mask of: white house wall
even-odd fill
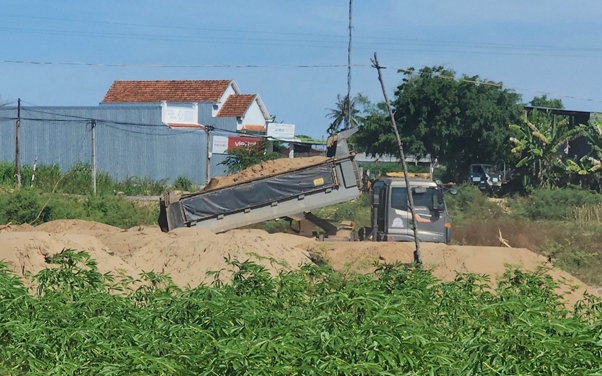
[[[242,119],[242,123],[238,125],[238,130],[241,130],[244,125],[266,125],[266,120],[260,107],[256,100],[254,100],[248,109],[245,115]]]

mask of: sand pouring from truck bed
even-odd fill
[[[315,156],[313,157],[291,158],[282,158],[274,160],[264,161],[241,171],[239,173],[211,179],[209,183],[203,190],[204,191],[230,186],[264,177],[276,175],[281,173],[315,165],[322,163],[330,159],[322,156]]]

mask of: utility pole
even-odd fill
[[[20,151],[20,128],[21,106],[21,101],[19,97],[18,101],[17,112],[17,117],[15,129],[15,140],[16,144],[15,149],[15,170],[16,188],[20,190],[21,184],[21,174]]]
[[[96,183],[96,151],[95,134],[96,120],[92,118],[91,123],[91,165],[92,185],[92,189],[94,194],[96,194],[97,190]]]
[[[404,176],[409,202],[409,206],[411,217],[410,223],[412,227],[414,235],[415,243],[414,261],[422,270],[423,266],[421,255],[420,244],[416,222],[416,216],[414,208],[414,203],[413,196],[408,176],[408,171],[404,153],[403,146],[396,124],[393,112],[391,108],[382,76],[381,71],[384,68],[379,65],[376,52],[374,54],[374,58],[372,61],[373,67],[377,69],[379,79],[390,118],[392,127],[395,135],[399,150],[403,168]]]
[[[352,0],[349,0],[349,14],[348,37],[348,61],[347,68],[348,66],[347,86],[346,109],[347,113],[344,117],[345,121],[345,129],[349,129],[352,124],[353,124],[350,118],[351,114],[351,101],[350,97],[351,91],[351,59],[352,37]]]
[[[205,186],[209,184],[210,176],[210,171],[211,163],[210,165],[211,157],[211,138],[210,131],[214,130],[214,126],[208,125],[204,127],[204,128],[206,136],[206,167],[205,182]]]

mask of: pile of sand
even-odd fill
[[[46,223],[37,227],[27,226],[9,226],[0,231],[0,260],[5,260],[13,271],[24,278],[27,272],[36,273],[47,267],[46,258],[66,248],[87,252],[98,261],[98,268],[101,273],[111,272],[117,276],[130,276],[137,278],[140,273],[151,271],[169,273],[177,285],[195,287],[202,283],[212,283],[213,277],[206,272],[222,270],[221,278],[225,281],[229,280],[231,266],[227,265],[225,259],[242,261],[250,260],[265,266],[272,274],[297,269],[300,265],[311,262],[310,255],[320,254],[336,269],[371,273],[379,263],[400,261],[406,263],[413,262],[414,243],[332,242],[319,242],[291,234],[272,234],[256,229],[232,230],[218,235],[201,228],[180,228],[168,233],[162,233],[158,226],[140,226],[125,230],[93,222],[77,220],[59,220]],[[534,271],[548,262],[546,258],[526,249],[516,248],[457,246],[422,243],[422,257],[425,265],[438,278],[445,281],[453,280],[457,273],[469,273],[488,274],[493,280],[502,275],[507,265],[516,265],[527,271]],[[547,273],[557,280],[580,286],[572,292],[567,286],[559,291],[567,294],[566,299],[569,305],[580,299],[585,291],[594,294],[598,293],[564,271],[553,268]]]
[[[314,165],[319,164],[329,159],[323,156],[313,156],[315,157],[289,158],[282,158],[274,160],[264,161],[239,172],[239,173],[211,179],[209,183],[203,190],[204,191],[220,188],[263,177],[271,176],[276,174]]]
[[[46,263],[46,258],[65,249],[71,249],[88,252],[98,263],[99,272],[112,272],[116,275],[138,277],[140,273],[151,271],[167,273],[171,275],[175,283],[181,286],[197,286],[201,283],[211,283],[213,276],[207,276],[206,272],[224,270],[220,276],[226,281],[229,279],[231,266],[227,265],[225,258],[241,261],[251,260],[266,267],[272,274],[297,268],[302,264],[311,262],[306,253],[295,246],[301,242],[307,242],[307,238],[286,234],[269,234],[262,230],[234,230],[221,234],[216,234],[201,228],[181,228],[169,233],[162,233],[159,227],[150,227],[140,226],[125,230],[98,223],[79,220],[56,220],[34,227],[23,227],[18,231],[0,232],[0,260],[4,259],[12,270],[24,278],[27,271],[36,273],[50,265]]]
[[[87,234],[65,233],[51,233],[39,231],[0,232],[0,259],[8,263],[9,268],[24,278],[27,272],[36,273],[41,270],[49,267],[46,258],[60,252],[64,249],[72,249],[78,251],[85,251],[98,262],[98,270],[102,273],[110,272],[117,276],[128,276],[137,277],[140,272],[120,258],[111,254],[105,245],[95,237]]]
[[[473,246],[451,246],[443,244],[429,243],[421,243],[421,254],[424,266],[432,271],[434,276],[443,281],[453,281],[458,273],[473,273],[489,275],[491,282],[494,287],[496,280],[503,275],[508,265],[518,267],[525,271],[536,272],[542,267],[552,268],[546,273],[561,285],[557,292],[565,295],[565,299],[570,306],[583,297],[584,292],[596,295],[601,295],[595,289],[586,285],[568,273],[551,266],[546,257],[524,248],[491,247]],[[332,242],[308,242],[298,246],[311,254],[323,256],[335,270],[346,270],[370,273],[374,271],[379,264],[400,262],[405,263],[413,262],[414,243]],[[572,286],[578,286],[575,290]]]

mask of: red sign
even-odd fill
[[[230,137],[232,136],[228,137],[228,149],[235,148],[243,146],[257,145],[260,141],[260,139],[259,138],[251,137]]]

